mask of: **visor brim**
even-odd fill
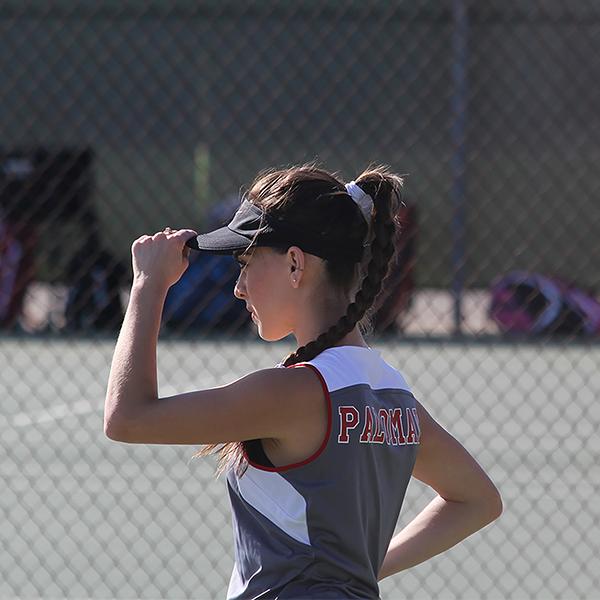
[[[215,254],[231,254],[237,250],[244,250],[249,246],[251,240],[233,231],[226,226],[213,231],[198,235],[189,239],[185,245],[197,251]]]

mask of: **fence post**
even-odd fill
[[[452,293],[454,301],[453,315],[454,319],[454,336],[462,336],[462,304],[464,288],[464,274],[465,252],[464,244],[465,226],[466,130],[467,106],[467,68],[468,50],[467,46],[468,26],[468,9],[465,0],[453,0],[452,19],[453,24],[452,39],[453,62],[452,67],[453,90],[452,101],[452,142],[453,146],[452,163],[452,178],[451,195],[453,207],[452,230],[453,243],[452,256]]]

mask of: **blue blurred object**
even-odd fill
[[[191,252],[189,267],[178,282],[171,287],[167,295],[163,311],[163,324],[169,329],[181,333],[192,330],[213,331],[232,333],[242,328],[250,321],[248,312],[245,307],[245,303],[234,296],[233,291],[238,276],[239,268],[231,255],[215,255],[199,252]]]
[[[171,287],[167,295],[163,312],[163,325],[170,330],[180,333],[191,331],[233,333],[251,323],[251,317],[245,307],[245,302],[234,297],[233,291],[239,272],[239,267],[231,255],[218,255],[202,252],[191,252],[189,257],[190,265],[179,281]],[[227,224],[232,218],[240,203],[239,197],[232,194],[213,204],[207,215],[206,230],[212,230]]]

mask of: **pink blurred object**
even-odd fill
[[[489,315],[504,333],[521,333],[540,334],[544,333],[571,334],[591,336],[600,334],[600,302],[590,293],[571,282],[534,272],[514,271],[497,278],[492,282]]]

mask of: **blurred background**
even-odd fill
[[[226,224],[237,208],[240,193],[261,169],[315,161],[349,181],[371,163],[384,163],[406,176],[400,248],[377,306],[371,343],[405,375],[418,399],[473,453],[504,494],[505,511],[500,520],[447,553],[381,583],[382,598],[592,598],[600,595],[600,510],[593,500],[600,491],[599,333],[600,145],[600,7],[597,2],[433,0],[2,0],[0,13],[0,443],[4,453],[0,475],[0,597],[224,598],[233,561],[225,482],[213,480],[214,461],[187,461],[196,448],[123,445],[106,439],[102,429],[103,400],[112,351],[126,306],[131,279],[130,248],[134,238],[169,227],[204,231]],[[224,384],[254,369],[273,366],[294,347],[290,338],[270,345],[261,341],[243,303],[231,294],[239,269],[230,257],[196,255],[166,300],[159,348],[160,388],[162,395]],[[416,481],[410,486],[399,528],[424,506],[432,491]]]

